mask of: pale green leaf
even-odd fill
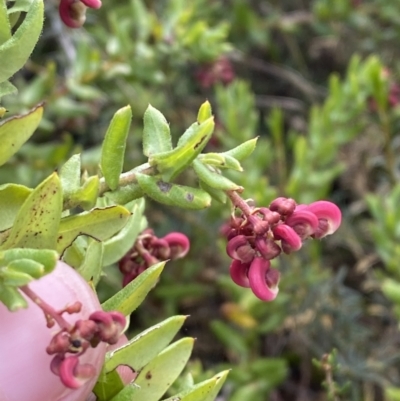
[[[11,38],[11,29],[7,13],[7,9],[6,4],[4,0],[0,0],[0,45],[1,45],[5,42]],[[1,87],[0,89],[0,98],[1,96]]]
[[[102,273],[103,259],[103,254],[104,246],[103,242],[90,239],[89,244],[86,250],[83,262],[76,270],[87,282],[91,281],[95,287],[100,279]]]
[[[186,316],[174,316],[148,329],[131,339],[129,343],[114,351],[110,352],[106,355],[105,371],[110,372],[120,365],[126,365],[131,367],[134,371],[138,371],[155,357],[170,343],[184,323]]]
[[[6,184],[1,186],[0,187],[0,231],[3,231],[11,227],[19,210],[26,199],[32,191],[32,190],[24,186],[15,184]]]
[[[43,112],[43,106],[40,105],[33,109],[27,114],[20,116],[15,116],[5,120],[0,125],[0,166],[4,164],[7,160],[17,152],[23,144],[27,141],[37,128],[41,120]]]
[[[18,247],[25,248],[50,249],[55,249],[57,234],[59,228],[60,218],[62,210],[62,190],[58,174],[54,173],[43,181],[27,198],[20,209],[15,219],[14,224],[6,241],[0,248],[5,249]]]
[[[12,37],[0,46],[0,58],[1,62],[0,77],[0,82],[5,81],[15,74],[19,70],[23,67],[31,54],[39,38],[43,25],[44,7],[43,0],[33,0],[32,3],[24,20]]]
[[[61,220],[58,235],[56,236],[57,240],[57,251],[61,253],[80,235],[87,235],[99,241],[103,241],[109,238],[123,228],[127,221],[131,213],[122,206],[112,206],[107,208],[99,208],[76,215],[66,217]]]
[[[131,314],[143,301],[152,288],[155,286],[164,267],[166,262],[163,261],[152,266],[139,275],[139,276],[122,289],[112,297],[102,304],[102,310],[109,311],[115,310],[120,312],[127,316]]]
[[[114,115],[107,130],[104,141],[103,141],[100,166],[106,182],[111,190],[115,190],[118,186],[120,174],[122,173],[127,138],[131,124],[132,114],[131,108],[129,105],[118,110]]]
[[[4,96],[17,93],[17,88],[12,84],[8,81],[3,81],[5,82],[0,83],[0,98]]]

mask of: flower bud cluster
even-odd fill
[[[90,315],[87,320],[77,320],[74,325],[66,326],[53,336],[46,350],[49,355],[54,355],[50,367],[52,372],[60,377],[60,379],[66,387],[74,389],[78,388],[97,373],[94,366],[88,363],[82,364],[79,361],[79,356],[83,355],[89,347],[96,347],[101,341],[111,345],[117,343],[126,325],[126,317],[119,312],[114,311],[110,312],[96,311]],[[78,313],[81,308],[75,308]]]
[[[276,269],[271,268],[270,260],[278,256],[283,252],[288,254],[300,249],[304,241],[310,238],[319,239],[336,231],[341,223],[341,212],[335,204],[327,201],[318,201],[308,205],[302,204],[297,205],[293,199],[280,197],[274,200],[269,207],[251,207],[237,216],[232,216],[229,224],[222,230],[228,240],[226,249],[227,253],[233,260],[230,267],[230,274],[234,282],[240,286],[250,288],[259,299],[266,301],[271,301],[277,297],[280,274]]]
[[[80,28],[84,23],[86,19],[86,10],[89,6],[89,8],[98,9],[102,6],[101,0],[61,0],[59,7],[59,12],[61,19],[65,25],[71,28]]]
[[[119,262],[119,269],[124,276],[123,281],[123,286],[125,286],[148,268],[153,265],[161,261],[183,258],[188,253],[190,246],[190,241],[184,234],[177,232],[172,232],[159,239],[154,233],[152,229],[145,229],[138,237],[135,243],[131,249]]]

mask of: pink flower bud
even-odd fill
[[[65,25],[71,28],[80,28],[84,23],[86,19],[86,7],[81,1],[77,0],[61,0],[59,7],[59,12],[61,20],[63,21]]]
[[[190,242],[187,236],[181,233],[177,232],[172,232],[161,238],[169,244],[170,250],[170,258],[173,259],[183,258],[188,252],[190,248]]]
[[[293,228],[295,232],[299,235],[299,237],[303,240],[309,237],[315,233],[318,228],[319,223],[318,219],[316,215],[310,211],[306,210],[298,210],[300,211],[295,210],[293,214],[288,217],[285,221],[285,224]]]
[[[249,281],[247,275],[248,270],[250,265],[250,263],[242,263],[241,261],[237,260],[233,260],[230,266],[230,275],[233,281],[238,285],[246,288],[250,287]]]
[[[296,202],[292,199],[290,198],[278,197],[271,203],[269,209],[272,211],[278,212],[280,215],[284,216],[288,216],[292,214],[296,207]]]
[[[243,247],[249,245],[247,238],[243,235],[237,235],[228,241],[226,249],[227,255],[233,259],[242,261],[238,253],[238,250]]]
[[[285,224],[280,224],[273,229],[273,233],[276,240],[281,240],[282,250],[286,253],[290,253],[290,252],[299,250],[301,248],[302,244],[301,238],[299,236],[294,230],[293,228]]]
[[[272,259],[276,257],[281,253],[281,249],[278,244],[277,244],[271,239],[266,238],[262,238],[258,237],[260,238],[256,238],[256,247],[261,256],[265,259],[268,260]]]
[[[251,264],[248,273],[248,277],[251,289],[256,296],[260,299],[264,301],[271,301],[275,299],[279,291],[278,285],[279,281],[280,275],[278,271],[270,268],[270,262],[262,258],[255,258]]]
[[[97,9],[101,7],[102,6],[102,2],[99,0],[79,0],[88,7],[90,8]]]
[[[315,214],[319,221],[319,225],[314,235],[315,238],[322,238],[326,236],[334,233],[340,226],[342,217],[340,209],[333,203],[328,201],[321,200],[311,203],[305,210],[309,211]]]
[[[86,363],[93,367],[93,375],[80,387],[74,390],[65,386],[57,375],[51,371],[53,356],[47,354],[46,349],[58,330],[57,324],[51,328],[46,328],[46,320],[42,310],[28,299],[28,308],[10,313],[4,305],[0,303],[0,318],[1,322],[0,339],[0,400],[15,401],[27,400],[32,401],[86,401],[91,392],[103,364],[106,350],[106,344],[102,343],[95,348],[89,348],[79,358],[79,364],[85,369],[80,368],[73,374],[79,377],[87,373]],[[64,313],[63,318],[72,325],[78,320],[82,319],[86,320],[91,313],[101,309],[97,296],[81,276],[73,269],[59,260],[54,271],[40,279],[29,284],[30,288],[45,301],[57,310],[63,310],[67,304],[73,305],[76,301],[82,302],[82,310],[78,313],[70,315]]]

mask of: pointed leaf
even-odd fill
[[[25,115],[11,117],[0,124],[0,166],[4,164],[7,160],[17,152],[23,144],[27,141],[37,128],[41,120],[43,112],[43,106],[38,106]],[[1,53],[0,58],[1,60]]]
[[[182,208],[196,210],[203,209],[210,206],[211,202],[211,198],[208,193],[200,189],[164,182],[159,178],[137,173],[136,176],[139,184],[144,192],[150,197],[156,201],[163,204],[180,207]]]
[[[151,361],[141,370],[134,383],[127,386],[116,396],[111,401],[158,401],[180,374],[184,368],[191,354],[194,342],[193,338],[184,338],[172,344]]]
[[[126,142],[131,123],[132,115],[131,107],[129,105],[118,110],[114,115],[107,130],[104,141],[103,140],[100,166],[106,182],[110,189],[114,190],[118,187],[119,177],[122,172],[125,154]]]
[[[150,165],[156,167],[158,171],[162,174],[163,179],[168,182],[180,174],[184,169],[188,167],[195,158],[199,155],[206,145],[210,138],[214,129],[214,121],[213,117],[211,117],[199,125],[196,121],[191,127],[189,127],[179,140],[176,148],[168,152],[155,154],[149,158]]]
[[[129,343],[114,351],[110,352],[106,355],[105,371],[110,372],[120,365],[126,365],[131,367],[135,372],[141,369],[155,357],[170,343],[182,326],[187,316],[174,316],[148,329],[131,339]]]
[[[15,74],[19,70],[23,67],[33,50],[39,38],[43,25],[44,7],[43,0],[32,0],[31,6],[24,20],[12,37],[0,46],[0,58],[1,62],[0,77],[0,82],[5,81]]]
[[[103,241],[109,238],[123,228],[127,221],[131,213],[122,206],[111,206],[111,207],[100,209],[101,208],[94,209],[89,212],[85,212],[77,215],[67,217],[62,219],[57,237],[57,251],[61,253],[80,235],[87,235],[94,238],[99,241]]]
[[[233,157],[238,160],[240,161],[250,156],[253,152],[255,148],[257,143],[258,137],[257,137],[243,143],[240,145],[226,152],[222,153],[222,155],[227,155]]]
[[[107,266],[117,262],[127,253],[134,243],[139,233],[145,229],[147,225],[147,220],[143,217],[143,213],[145,204],[144,199],[138,199],[140,200],[133,201],[131,205],[126,205],[127,209],[131,211],[132,213],[123,229],[117,234],[110,239],[104,242],[104,248],[103,265]]]
[[[225,191],[230,190],[243,190],[243,187],[236,184],[227,178],[213,171],[207,166],[198,160],[194,160],[192,164],[195,172],[198,177],[205,183],[209,186],[213,188],[218,189]]]
[[[197,118],[197,122],[200,124],[202,123],[211,117],[212,117],[212,110],[209,101],[205,101],[201,106],[198,112]]]
[[[102,304],[102,310],[109,311],[115,310],[120,312],[127,316],[131,314],[143,301],[149,292],[156,284],[166,262],[161,262],[152,266],[146,270],[116,294],[112,297]]]
[[[17,93],[17,91],[18,91],[16,87],[8,81],[3,81],[5,82],[0,83],[0,98],[4,96]]]
[[[27,198],[20,209],[14,223],[6,242],[2,244],[1,249],[15,248],[17,247],[26,248],[49,249],[55,249],[57,234],[59,226],[62,209],[62,190],[58,174],[54,173],[41,183]]]
[[[220,169],[231,169],[235,171],[244,171],[238,160],[233,157],[228,155],[225,153],[206,153],[204,154],[200,154],[196,160],[198,160],[205,164],[211,165],[216,167]]]
[[[76,270],[87,282],[91,281],[95,287],[100,279],[102,273],[104,245],[103,242],[91,239],[87,248],[83,262]]]
[[[63,191],[63,195],[65,200],[69,198],[75,194],[80,189],[81,181],[81,158],[80,154],[75,154],[68,160],[64,164],[60,169],[59,174]]]
[[[1,186],[0,187],[0,231],[3,231],[11,227],[19,210],[26,199],[32,191],[32,190],[24,186],[15,184],[6,184]]]
[[[23,308],[27,308],[28,304],[26,300],[22,295],[19,290],[14,287],[6,286],[3,285],[0,279],[0,301],[6,306],[9,311],[13,312]]]
[[[7,13],[7,9],[6,4],[4,0],[3,0],[1,1],[0,2],[0,45],[1,45],[5,42],[11,38],[11,29]]]
[[[149,157],[154,154],[171,151],[172,147],[170,129],[168,123],[163,114],[152,106],[149,105],[144,115],[143,147],[143,154]]]

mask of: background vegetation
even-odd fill
[[[344,217],[341,229],[335,235],[318,243],[309,243],[300,252],[277,260],[283,277],[278,299],[271,303],[261,303],[253,294],[234,285],[228,277],[229,258],[225,254],[225,240],[217,234],[230,212],[229,206],[216,203],[204,212],[187,213],[148,202],[146,214],[150,225],[160,237],[171,230],[183,231],[191,240],[192,248],[187,258],[167,265],[160,282],[131,320],[132,335],[173,314],[191,314],[181,334],[197,337],[194,356],[188,368],[198,380],[227,367],[233,367],[220,397],[225,401],[400,400],[400,337],[398,328],[400,316],[400,134],[400,86],[399,82],[400,2],[381,0],[284,0],[280,1],[236,0],[166,0],[120,0],[116,2],[104,0],[102,9],[89,12],[84,28],[74,31],[64,28],[57,15],[57,1],[46,1],[47,15],[43,36],[27,66],[12,79],[20,94],[3,98],[3,105],[12,113],[27,110],[43,100],[47,105],[39,131],[0,172],[0,184],[11,181],[33,187],[75,153],[85,148],[84,168],[93,173],[97,171],[96,161],[108,123],[116,110],[130,103],[133,115],[124,169],[143,163],[139,133],[143,128],[142,116],[149,103],[163,112],[177,138],[196,117],[198,107],[209,98],[218,122],[216,133],[207,151],[220,151],[259,135],[257,152],[244,163],[245,173],[232,176],[259,205],[267,205],[276,196],[294,197],[299,203],[328,198],[339,205]],[[100,295],[105,299],[121,285],[121,275],[113,265],[101,282]],[[180,180],[190,186],[195,178],[188,173]]]

